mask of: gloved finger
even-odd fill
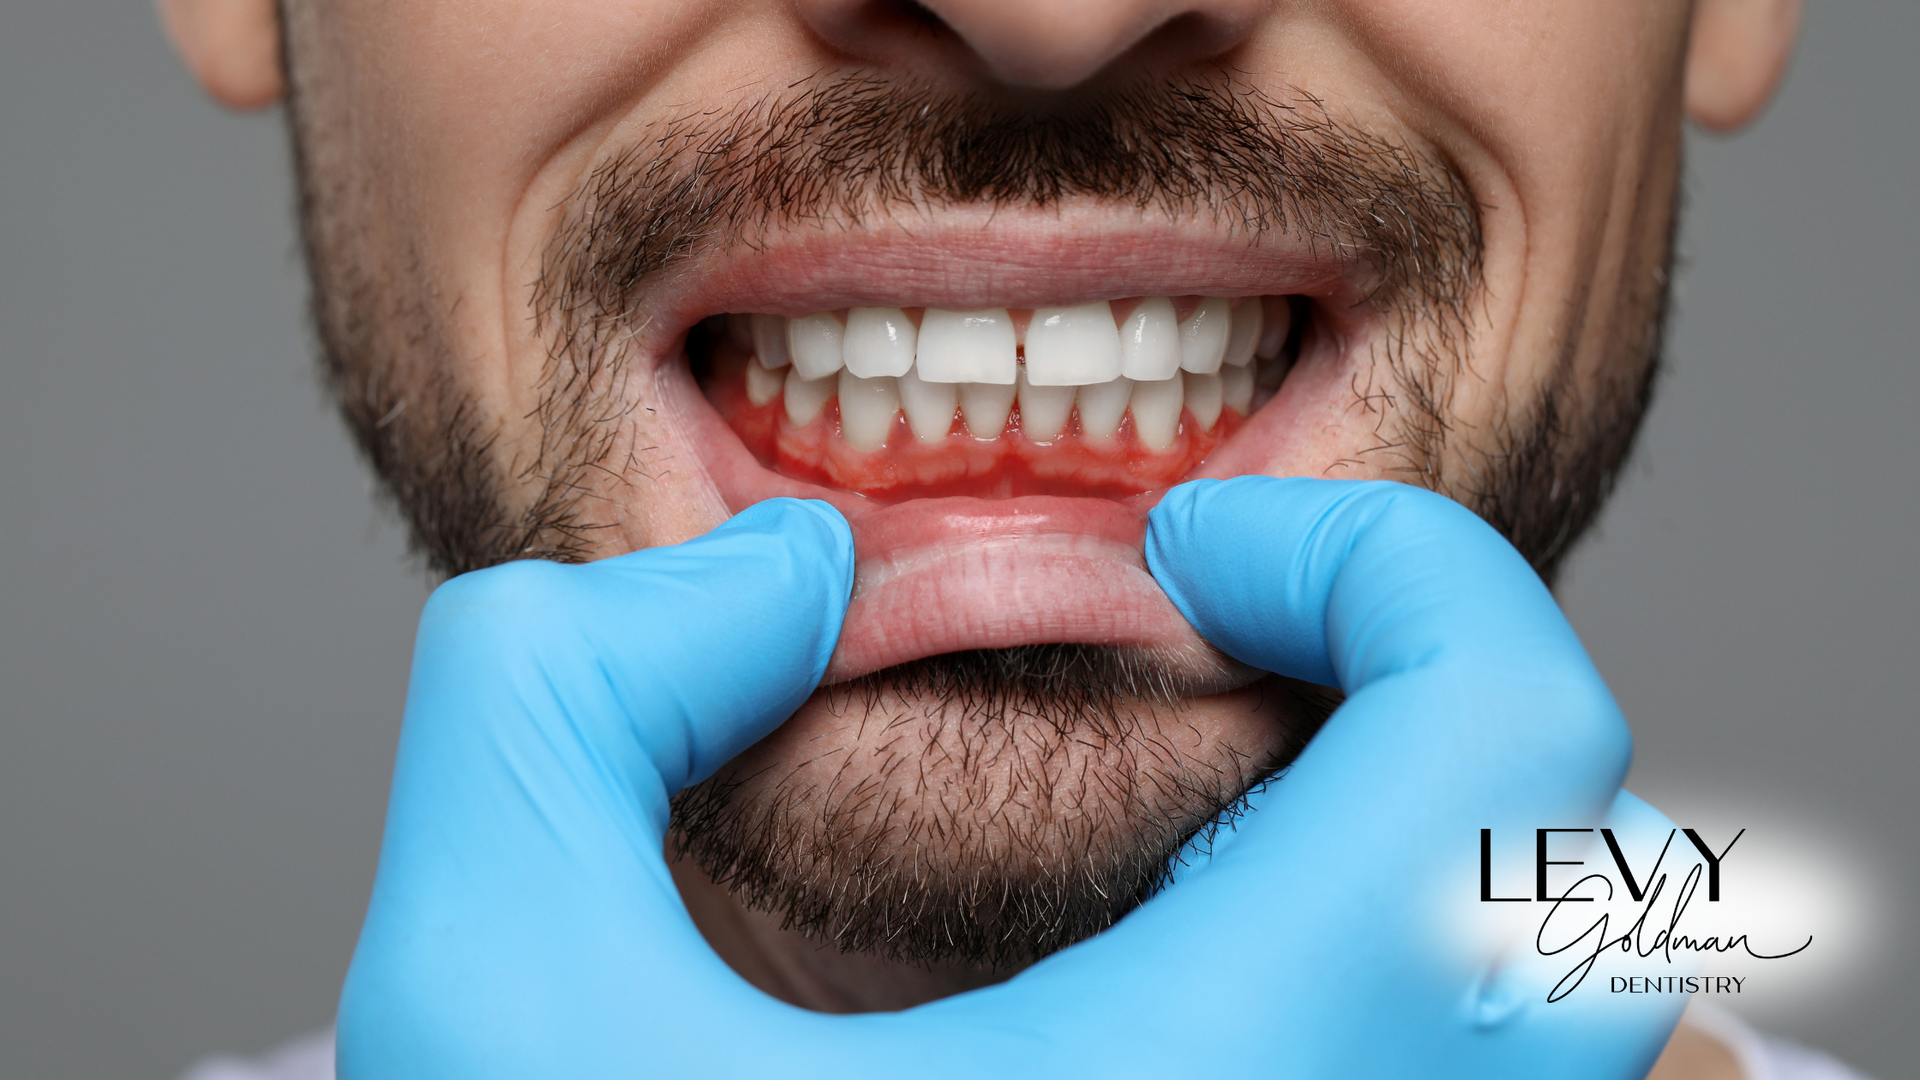
[[[1490,808],[1556,808],[1591,819],[1607,806],[1625,771],[1631,746],[1624,719],[1554,599],[1524,559],[1496,532],[1464,507],[1435,494],[1397,484],[1248,477],[1176,487],[1152,514],[1147,539],[1147,562],[1173,601],[1205,638],[1254,666],[1341,687],[1349,697],[1288,778],[1294,789],[1321,782],[1301,773],[1327,772],[1330,791],[1374,792],[1396,761],[1408,771],[1396,781],[1462,806],[1484,797]]]
[[[679,788],[704,776],[788,717],[822,677],[844,613],[852,575],[851,531],[828,505],[781,499],[758,504],[707,535],[674,547],[643,550],[585,566],[519,562],[456,578],[435,591],[422,617],[389,810],[388,847],[418,835],[459,835],[499,844],[487,855],[504,859],[509,838],[534,850],[560,843],[589,851],[595,843],[656,854],[668,823],[668,800]],[[423,855],[405,862],[414,874],[435,861]],[[566,834],[546,836],[559,823]]]
[[[792,714],[820,682],[837,641],[853,584],[854,556],[852,533],[841,513],[824,501],[781,498],[757,503],[704,536],[680,545],[646,550],[564,570],[575,579],[569,591],[574,607],[562,632],[576,636],[577,645],[548,656],[553,684],[579,692],[568,709],[572,716],[621,715],[630,721],[670,791],[704,779]],[[605,688],[606,701],[584,697]]]
[[[1589,671],[1583,650],[1544,585],[1520,555],[1485,522],[1458,504],[1430,492],[1393,483],[1244,477],[1226,481],[1199,481],[1176,488],[1151,512],[1146,559],[1160,586],[1201,634],[1230,654],[1264,669],[1351,690],[1391,674],[1396,666],[1451,662],[1427,653],[1435,649],[1508,653],[1520,645],[1532,662],[1556,661]]]
[[[1624,721],[1545,587],[1503,539],[1458,504],[1404,485],[1244,478],[1176,487],[1149,519],[1147,558],[1157,579],[1201,634],[1243,662],[1346,689],[1346,700],[1212,864],[1148,903],[1114,929],[1037,966],[1007,988],[1027,1007],[1064,993],[1090,997],[1086,1011],[1146,1069],[1258,1070],[1274,1048],[1231,1033],[1298,1024],[1309,1031],[1299,1075],[1416,1075],[1435,1052],[1485,1064],[1519,1043],[1477,1030],[1474,997],[1487,968],[1451,949],[1447,918],[1477,855],[1479,828],[1589,825],[1612,801],[1630,754]],[[1660,1022],[1641,1017],[1614,1032],[1623,1055],[1636,1053]]]
[[[644,754],[670,793],[707,775],[784,720],[818,684],[838,636],[853,581],[852,535],[840,513],[824,502],[775,499],[755,505],[707,534],[677,546],[641,550],[590,564],[512,563],[453,579],[438,589],[423,613],[408,701],[423,718],[463,707],[491,715],[563,716],[573,733],[602,754]]]
[[[1369,800],[1400,807],[1425,793],[1433,810],[1480,807],[1490,814],[1557,812],[1590,820],[1608,805],[1626,769],[1631,740],[1610,694],[1548,590],[1517,552],[1477,516],[1442,496],[1397,484],[1248,477],[1176,487],[1153,513],[1147,539],[1148,564],[1179,609],[1208,640],[1253,666],[1342,687],[1349,698],[1288,776],[1280,800],[1297,803],[1307,787],[1322,788],[1329,807]]]
[[[1318,757],[1361,732],[1357,718],[1380,724],[1404,744],[1437,753],[1499,733],[1482,765],[1508,773],[1527,763],[1546,769],[1562,761],[1554,779],[1582,778],[1580,801],[1598,813],[1617,787],[1630,755],[1630,738],[1612,698],[1550,593],[1522,557],[1480,518],[1442,496],[1397,484],[1246,477],[1184,485],[1171,491],[1149,518],[1148,565],[1176,605],[1202,635],[1235,657],[1260,668],[1341,687],[1349,696]]]
[[[818,684],[835,643],[852,584],[852,542],[844,518],[825,504],[781,499],[759,504],[702,538],[581,566],[520,562],[457,578],[436,591],[422,619],[375,890],[340,1008],[342,1076],[419,1075],[414,1062],[438,1062],[449,1076],[535,1075],[554,1031],[617,1031],[632,1020],[622,1009],[661,972],[720,994],[738,982],[700,941],[679,900],[662,856],[670,797],[782,722]]]

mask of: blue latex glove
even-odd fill
[[[1350,697],[1223,850],[1107,932],[1044,961],[1005,984],[892,1015],[826,1016],[784,1005],[742,982],[704,945],[675,892],[661,853],[670,797],[782,722],[817,684],[835,642],[851,585],[853,545],[844,521],[825,504],[770,500],[696,541],[579,566],[516,563],[453,580],[436,593],[423,616],[378,878],[339,1012],[339,1070],[345,1080],[672,1076],[949,1076],[1638,1077],[1663,1045],[1678,1004],[1644,1000],[1608,1012],[1570,1000],[1547,1006],[1522,972],[1458,959],[1438,942],[1432,902],[1489,821],[1593,822],[1616,800],[1629,742],[1616,708],[1545,588],[1501,538],[1456,504],[1400,485],[1248,479],[1176,488],[1152,515],[1147,550],[1152,570],[1196,628],[1231,654],[1260,667],[1346,688]]]

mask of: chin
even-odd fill
[[[1250,789],[1290,761],[1331,709],[1335,694],[1268,675],[1220,693],[1183,697],[1166,693],[1165,671],[1138,657],[1079,646],[1030,646],[934,657],[821,689],[784,725],[711,778],[675,798],[673,846],[740,902],[817,941],[913,964],[952,963],[1005,972],[1105,929],[1158,889],[1185,847],[1206,841]]]

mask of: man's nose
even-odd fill
[[[1009,85],[1052,90],[1067,89],[1086,82],[1124,58],[1137,58],[1171,66],[1216,55],[1228,50],[1249,34],[1272,0],[920,0],[797,0],[797,7],[811,27],[837,49],[880,63],[899,62],[929,35],[954,38],[984,66],[987,76]]]

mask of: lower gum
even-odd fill
[[[1077,417],[1061,437],[1046,443],[1033,442],[1020,431],[1018,405],[998,439],[974,439],[958,422],[945,438],[930,444],[917,440],[898,413],[884,447],[869,451],[854,450],[840,438],[837,399],[806,427],[796,428],[786,420],[780,398],[756,407],[746,397],[743,370],[717,370],[705,390],[727,423],[763,466],[798,479],[859,493],[883,501],[956,495],[991,498],[1031,495],[1065,495],[1121,498],[1172,485],[1189,472],[1243,421],[1232,409],[1223,409],[1212,431],[1200,431],[1191,412],[1183,412],[1180,430],[1167,450],[1147,450],[1134,432],[1130,414],[1111,438],[1087,441],[1077,434]]]

